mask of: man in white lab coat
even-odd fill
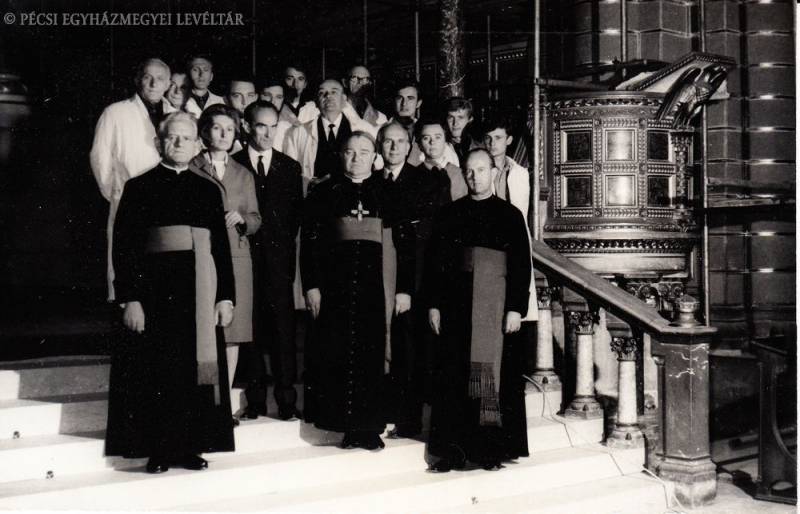
[[[112,246],[112,228],[125,181],[157,166],[161,159],[156,144],[157,126],[167,114],[176,110],[163,96],[170,85],[170,69],[161,59],[152,58],[144,61],[138,66],[134,82],[137,91],[131,98],[111,104],[102,113],[97,123],[90,158],[91,167],[102,195],[110,204],[107,228],[108,246],[108,301],[114,300],[113,281],[114,274],[110,257]]]

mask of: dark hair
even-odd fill
[[[253,85],[255,89],[256,83],[255,79],[251,76],[247,75],[235,75],[228,80],[228,95],[230,92],[231,85],[235,82],[242,82],[254,84]]]
[[[416,140],[420,139],[422,130],[425,126],[434,125],[439,125],[447,134],[447,125],[440,117],[431,115],[424,115],[415,123],[414,130],[414,135]]]
[[[278,110],[273,103],[260,99],[253,102],[246,107],[244,113],[244,120],[251,124],[255,115],[256,111],[264,109],[270,109],[274,111],[277,117],[279,115]]]
[[[394,90],[395,94],[402,89],[411,87],[415,89],[417,93],[418,99],[421,95],[421,90],[420,83],[413,79],[401,79],[395,83]]]
[[[192,54],[194,55],[189,55],[185,62],[185,69],[187,73],[190,71],[192,62],[196,59],[203,59],[210,63],[213,71],[214,66],[214,62],[208,54]]]
[[[268,87],[280,86],[284,91],[285,94],[287,87],[283,79],[273,75],[257,78],[256,83],[257,91],[260,91]]]
[[[200,116],[198,123],[198,129],[199,135],[206,146],[210,146],[210,130],[213,124],[213,116],[226,116],[232,119],[234,123],[235,137],[239,138],[240,122],[239,113],[233,108],[224,104],[214,104],[205,109]]]
[[[512,126],[510,118],[503,113],[497,112],[490,112],[481,124],[481,135],[485,135],[497,129],[504,129],[507,135],[512,135]]]
[[[444,114],[455,111],[463,109],[468,111],[470,115],[472,115],[473,109],[472,100],[461,97],[451,97],[444,102],[442,110]]]

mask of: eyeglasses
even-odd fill
[[[359,83],[368,83],[371,81],[371,77],[367,76],[362,77],[356,76],[350,76],[349,79],[353,81],[355,81]]]

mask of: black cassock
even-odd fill
[[[234,445],[224,341],[221,328],[211,329],[211,349],[216,335],[216,370],[212,358],[209,362],[212,373],[218,373],[218,385],[199,384],[195,300],[196,279],[194,250],[150,253],[154,231],[174,226],[206,229],[217,278],[216,297],[209,301],[234,300],[235,295],[230,251],[225,225],[221,193],[213,182],[186,169],[180,173],[161,165],[126,183],[115,222],[113,257],[118,302],[138,301],[142,303],[145,319],[145,330],[141,335],[125,330],[112,351],[106,454],[130,457],[172,457],[216,451],[233,451]]]
[[[507,460],[528,455],[524,398],[524,343],[518,333],[502,337],[502,352],[498,394],[500,426],[481,425],[480,400],[470,396],[471,351],[473,295],[485,295],[484,291],[473,291],[473,274],[464,268],[465,253],[475,248],[497,250],[505,261],[505,294],[502,312],[514,311],[526,316],[531,265],[529,245],[523,219],[518,209],[494,196],[487,199],[478,201],[465,197],[443,207],[435,219],[427,257],[425,277],[428,307],[437,308],[441,311],[441,335],[439,339],[434,384],[429,451],[434,457],[463,458],[480,463]]]
[[[411,294],[414,288],[414,228],[403,213],[404,208],[393,201],[387,192],[382,177],[375,174],[360,183],[355,183],[343,175],[326,179],[311,190],[306,200],[300,252],[301,271],[304,290],[319,288],[321,292],[321,308],[308,349],[304,406],[306,420],[323,429],[337,431],[366,431],[380,433],[386,428],[383,413],[383,384],[385,349],[385,316],[382,237],[387,237],[386,228],[391,228],[391,237],[396,249],[396,292]]]

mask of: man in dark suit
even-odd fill
[[[300,164],[271,147],[278,123],[278,112],[273,104],[260,100],[249,105],[244,112],[244,127],[247,134],[247,147],[231,156],[255,175],[257,199],[263,222],[261,228],[252,238],[254,278],[254,335],[255,345],[248,345],[248,349],[254,348],[253,355],[240,355],[248,381],[246,395],[248,404],[243,417],[253,419],[266,414],[266,373],[262,352],[269,352],[272,371],[275,382],[274,395],[279,408],[278,416],[285,420],[301,416],[296,407],[296,392],[294,385],[297,373],[293,290],[292,286],[296,270],[296,238],[299,230],[303,192]]]
[[[391,317],[392,309],[387,309],[387,324],[390,328],[391,358],[388,381],[391,400],[387,420],[395,423],[395,428],[389,433],[390,437],[414,437],[422,431],[422,407],[426,386],[430,384],[428,350],[431,343],[424,309],[416,308],[421,298],[421,279],[426,245],[431,232],[432,219],[440,206],[450,201],[449,182],[445,173],[411,165],[406,161],[411,147],[409,135],[404,126],[395,120],[382,127],[378,133],[378,149],[385,163],[383,171],[386,188],[398,204],[410,206],[412,219],[416,229],[416,278],[410,311]]]

